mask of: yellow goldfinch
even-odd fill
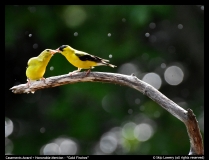
[[[99,57],[92,55],[89,54],[78,50],[74,49],[68,45],[62,45],[57,49],[55,50],[59,52],[64,56],[65,56],[68,61],[73,65],[79,69],[70,73],[70,75],[76,72],[82,71],[80,70],[83,69],[88,69],[86,76],[94,66],[99,66],[103,65],[112,67],[113,68],[118,66],[116,66],[108,63],[106,63],[110,61],[109,60],[103,59]]]
[[[46,49],[41,53],[41,54],[36,57],[33,57],[28,60],[28,66],[26,70],[26,74],[28,82],[28,87],[30,84],[30,80],[41,80],[39,79],[45,80],[45,78],[43,76],[45,72],[46,68],[46,67],[48,64],[48,63],[53,55],[53,54],[57,52],[56,50]]]

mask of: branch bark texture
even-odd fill
[[[191,109],[186,110],[179,106],[160,92],[152,86],[140,80],[134,75],[127,75],[111,73],[99,72],[91,72],[86,76],[86,72],[81,72],[70,76],[69,74],[58,76],[46,78],[45,81],[37,81],[33,83],[28,88],[27,84],[22,84],[11,88],[12,92],[17,94],[26,93],[33,93],[37,90],[47,88],[54,87],[62,85],[75,83],[80,82],[101,82],[112,83],[127,86],[131,88],[135,89],[146,95],[174,116],[184,123],[187,129],[188,134],[190,142],[190,150],[189,155],[203,155],[204,151],[202,137],[200,131],[196,118]]]

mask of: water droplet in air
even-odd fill
[[[54,68],[52,65],[50,68],[51,71],[55,69]]]

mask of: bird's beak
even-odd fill
[[[53,55],[59,51],[56,50],[50,50],[50,53]]]
[[[56,50],[57,52],[61,52],[58,47]]]

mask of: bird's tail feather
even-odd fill
[[[99,63],[96,65],[104,65],[109,66],[113,68],[118,67],[114,65],[106,62],[104,61],[101,62],[103,63]]]
[[[112,64],[108,63],[110,61],[106,59],[102,59],[102,63],[101,63],[98,65],[103,65],[112,67],[113,68],[118,67]]]
[[[103,62],[108,62],[110,61],[106,59],[102,59]]]
[[[114,65],[108,63],[108,67],[109,66],[113,68],[118,67]]]

